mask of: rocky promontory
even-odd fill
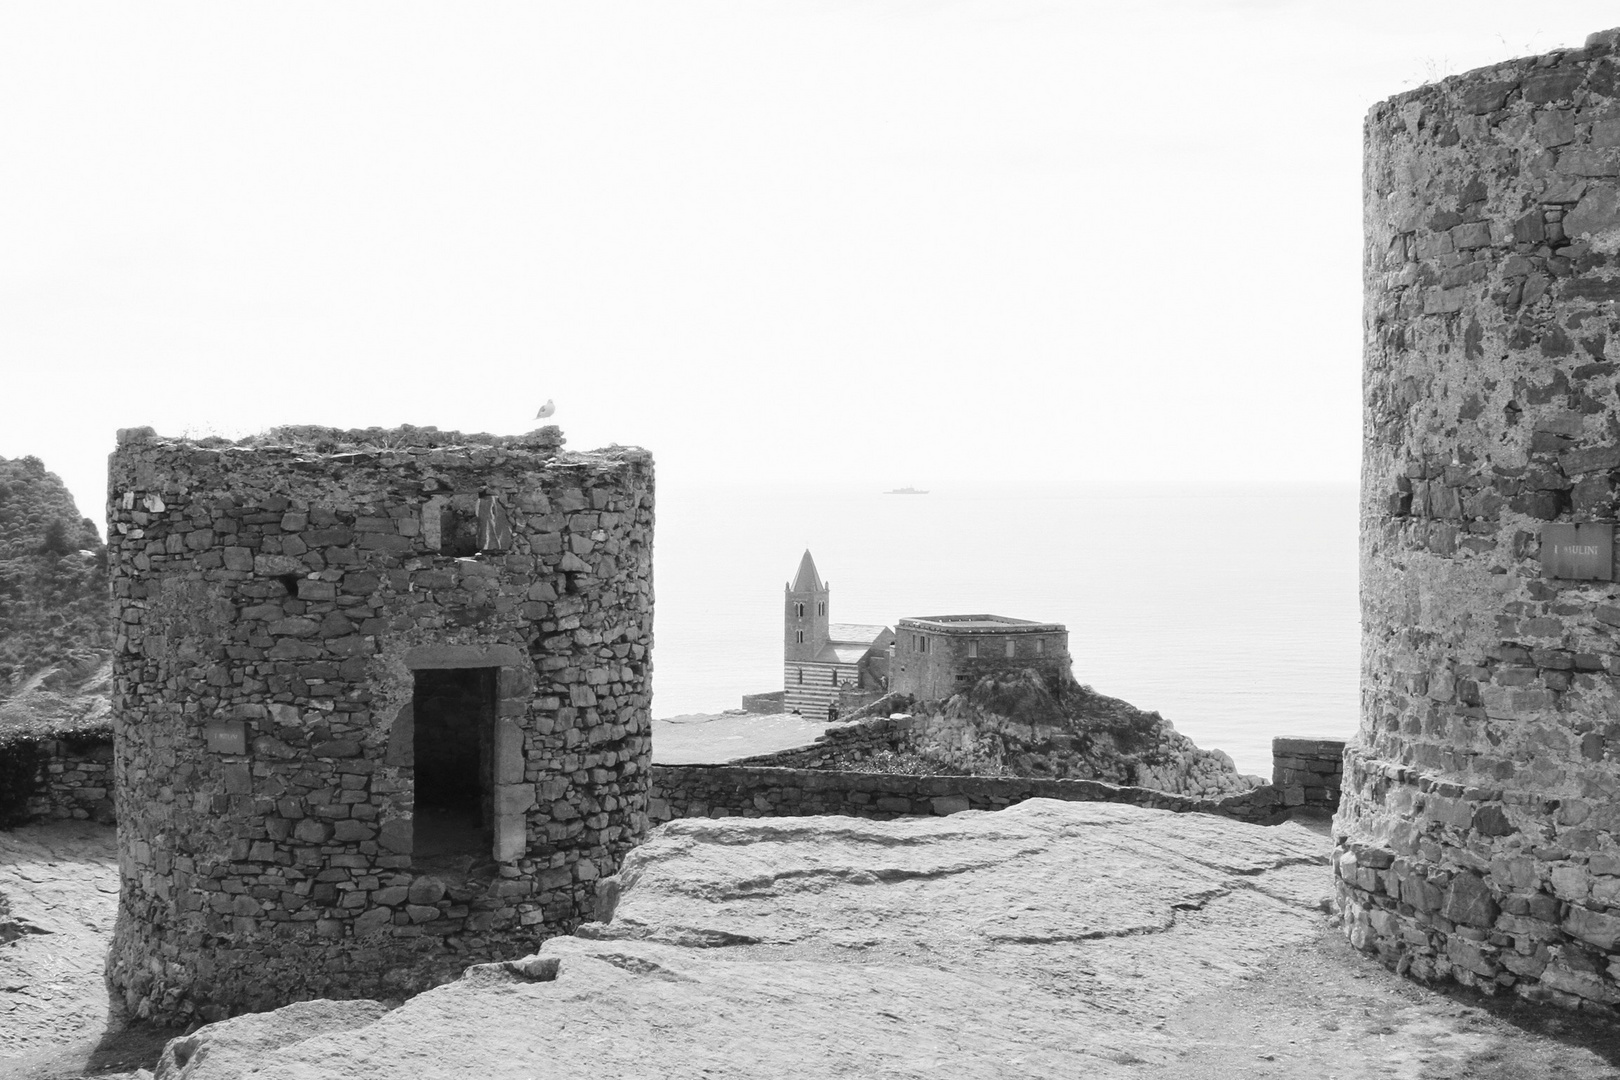
[[[1100,693],[1068,677],[1030,669],[988,675],[944,701],[916,701],[896,694],[885,697],[851,717],[849,723],[828,725],[813,745],[741,759],[738,764],[810,767],[820,769],[1089,780],[1210,799],[1248,791],[1266,782],[1263,778],[1239,773],[1231,757],[1218,749],[1203,750],[1162,716]]]

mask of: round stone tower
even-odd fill
[[[521,955],[592,915],[596,886],[645,832],[650,737],[652,460],[640,449],[563,453],[555,427],[508,439],[408,429],[347,432],[302,427],[244,441],[163,439],[145,429],[123,432],[110,464],[109,549],[118,634],[114,661],[115,763],[122,896],[107,975],[130,1014],[179,1024],[316,997],[398,997],[452,978],[471,962]]]
[[[1496,65],[1400,95],[1371,109],[1365,129],[1365,393],[1361,525],[1363,692],[1360,739],[1347,750],[1344,795],[1336,825],[1338,895],[1350,940],[1403,971],[1575,1006],[1620,1003],[1620,630],[1620,591],[1613,544],[1620,451],[1620,30],[1592,35],[1584,47]]]

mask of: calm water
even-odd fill
[[[1223,748],[1244,771],[1270,775],[1270,738],[1286,734],[1350,737],[1357,727],[1358,642],[1355,487],[1349,484],[1268,488],[939,489],[926,496],[887,496],[869,487],[774,490],[664,486],[659,490],[655,566],[657,588],[654,716],[735,708],[741,694],[781,688],[782,591],[807,546],[831,589],[832,621],[892,624],[904,616],[981,612],[1067,624],[1077,680],[1161,714],[1201,746]]]

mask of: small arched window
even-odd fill
[[[795,611],[796,617],[802,618],[805,614],[805,603],[799,602],[795,604]]]
[[[805,641],[805,634],[803,630],[796,630],[796,643],[802,643]]]

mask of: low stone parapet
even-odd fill
[[[1342,739],[1279,737],[1272,740],[1273,765],[1272,784],[1282,791],[1285,804],[1290,806],[1303,805],[1335,810],[1338,806],[1342,784],[1343,764],[1346,741]]]
[[[741,699],[741,708],[746,712],[751,714],[772,715],[784,712],[784,691],[775,691],[744,695]]]
[[[898,774],[758,766],[652,765],[648,812],[653,825],[678,818],[840,815],[877,819],[945,815],[965,810],[998,810],[1031,798],[1122,803],[1172,811],[1205,813],[1263,824],[1284,820],[1292,808],[1283,805],[1280,792],[1270,784],[1217,800],[1176,795],[1146,788],[1126,787],[1086,780]]]
[[[77,819],[110,823],[114,821],[112,732],[104,725],[75,731],[10,733],[0,739],[0,828],[38,821]]]

